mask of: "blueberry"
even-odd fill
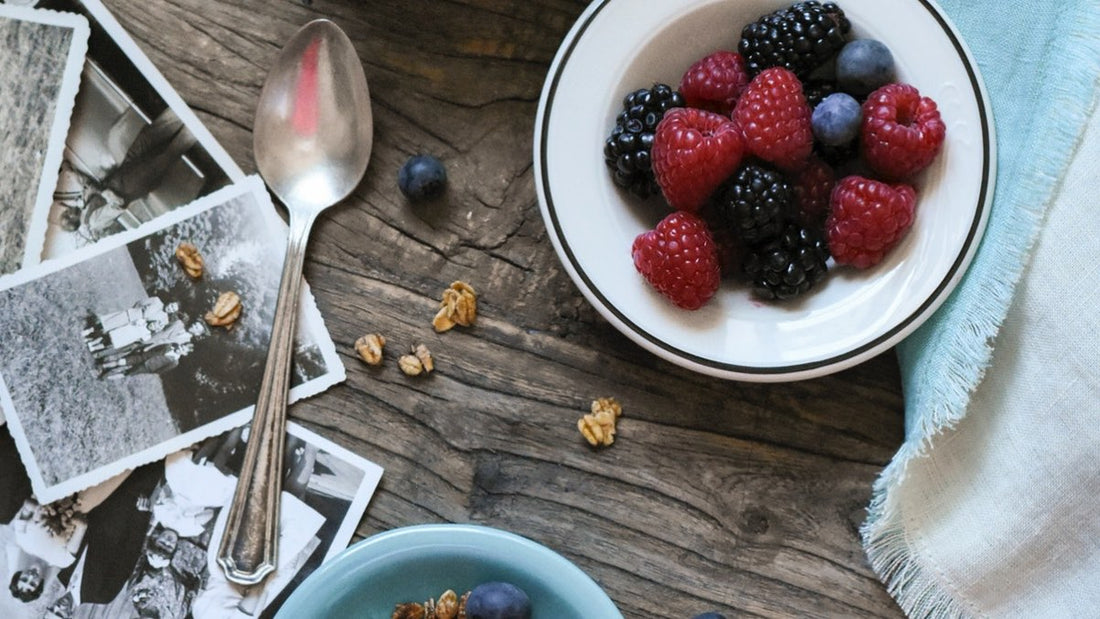
[[[466,603],[466,615],[468,619],[529,619],[531,615],[531,606],[530,601],[526,593],[514,585],[503,582],[489,582],[477,586],[470,593]]]
[[[836,75],[838,84],[843,91],[859,96],[866,95],[883,85],[893,82],[895,78],[895,64],[892,54],[885,44],[873,39],[856,39],[846,44],[837,56],[836,63]]]
[[[823,144],[827,146],[840,146],[848,144],[855,138],[859,131],[862,118],[861,106],[853,97],[845,93],[835,93],[828,96],[814,108],[812,115],[812,128],[814,136]]]
[[[428,155],[417,155],[408,159],[399,171],[398,180],[399,189],[407,198],[414,201],[434,198],[443,193],[447,178],[446,171],[442,163],[435,157]]]
[[[717,612],[707,612],[696,615],[691,619],[726,619],[725,616]]]

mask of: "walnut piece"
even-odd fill
[[[239,317],[242,311],[241,299],[237,293],[230,291],[221,293],[217,299],[212,310],[206,313],[204,318],[207,323],[212,326],[220,326],[230,329]]]
[[[448,590],[441,594],[435,609],[435,619],[456,619],[459,611],[459,604],[458,597],[453,590]]]
[[[416,346],[412,349],[412,353],[421,363],[426,374],[434,370],[434,362],[430,350],[422,343]]]
[[[455,325],[464,326],[471,326],[476,319],[477,311],[477,300],[476,291],[467,283],[460,281],[454,281],[451,286],[443,291],[440,308],[433,320],[432,324],[437,332],[443,332],[452,329]]]
[[[188,242],[181,242],[175,252],[175,256],[186,274],[193,279],[198,279],[202,277],[204,270],[204,261],[202,256],[196,246]]]
[[[614,441],[617,419],[622,413],[621,405],[613,398],[599,398],[591,403],[591,413],[584,415],[577,423],[579,431],[590,444],[595,447],[611,445]]]
[[[416,376],[422,374],[424,370],[423,363],[413,354],[407,354],[400,357],[398,361],[399,366],[402,372],[409,376]]]
[[[355,349],[362,360],[369,365],[376,366],[380,365],[383,360],[383,351],[386,341],[382,335],[376,333],[372,333],[361,337],[355,341]]]
[[[446,590],[437,600],[430,598],[423,603],[409,602],[397,604],[390,619],[466,619],[466,605],[470,592],[466,592],[461,596],[457,596],[453,590]]]
[[[427,615],[424,606],[418,603],[413,602],[411,603],[404,603],[396,605],[395,609],[391,616],[391,619],[426,619]]]

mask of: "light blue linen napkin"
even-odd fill
[[[934,582],[919,578],[900,518],[890,512],[891,494],[904,482],[906,467],[916,458],[935,457],[935,438],[956,425],[966,415],[971,397],[990,365],[995,337],[1005,318],[1046,212],[1058,189],[1096,104],[1100,72],[1100,3],[1096,0],[1059,0],[1052,2],[1027,2],[940,0],[940,5],[956,25],[978,63],[992,105],[997,142],[998,176],[988,227],[976,257],[955,292],[928,322],[898,346],[906,408],[906,436],[903,446],[877,482],[862,537],[873,567],[905,609],[927,616],[955,616],[949,594],[937,590]]]

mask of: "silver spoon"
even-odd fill
[[[368,86],[360,60],[347,35],[329,20],[316,20],[304,26],[287,43],[268,75],[258,102],[254,126],[254,150],[259,173],[289,212],[289,238],[264,372],[243,463],[217,559],[230,581],[244,585],[255,585],[276,569],[279,516],[288,387],[304,255],[311,228],[319,213],[350,195],[366,171],[372,149],[373,125]]]

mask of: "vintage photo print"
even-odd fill
[[[248,437],[247,425],[209,438],[158,461],[125,472],[100,485],[47,505],[36,501],[9,434],[0,426],[0,544],[6,560],[0,560],[0,616],[7,618],[128,618],[141,617],[209,619],[271,617],[296,586],[323,562],[346,547],[382,474],[381,468],[291,423],[288,431],[281,502],[278,569],[259,587],[242,588],[228,582],[215,559]]]
[[[88,21],[81,16],[0,3],[0,273],[11,273],[26,265],[38,263],[46,233],[47,214],[51,206],[69,122],[78,88],[89,35]]]
[[[41,215],[48,224],[43,258],[54,258],[121,231],[132,229],[158,216],[241,179],[244,175],[172,88],[98,0],[40,0],[37,7],[74,13],[86,18],[91,30],[86,60],[80,73],[80,85],[64,147],[64,159],[52,168],[56,181],[50,202]]]
[[[264,368],[288,232],[259,177],[249,177],[150,223],[0,280],[0,403],[28,470],[37,497],[48,503],[103,481],[126,469],[159,459],[190,444],[249,421]],[[310,396],[344,379],[344,369],[307,288],[301,302],[290,399]]]

